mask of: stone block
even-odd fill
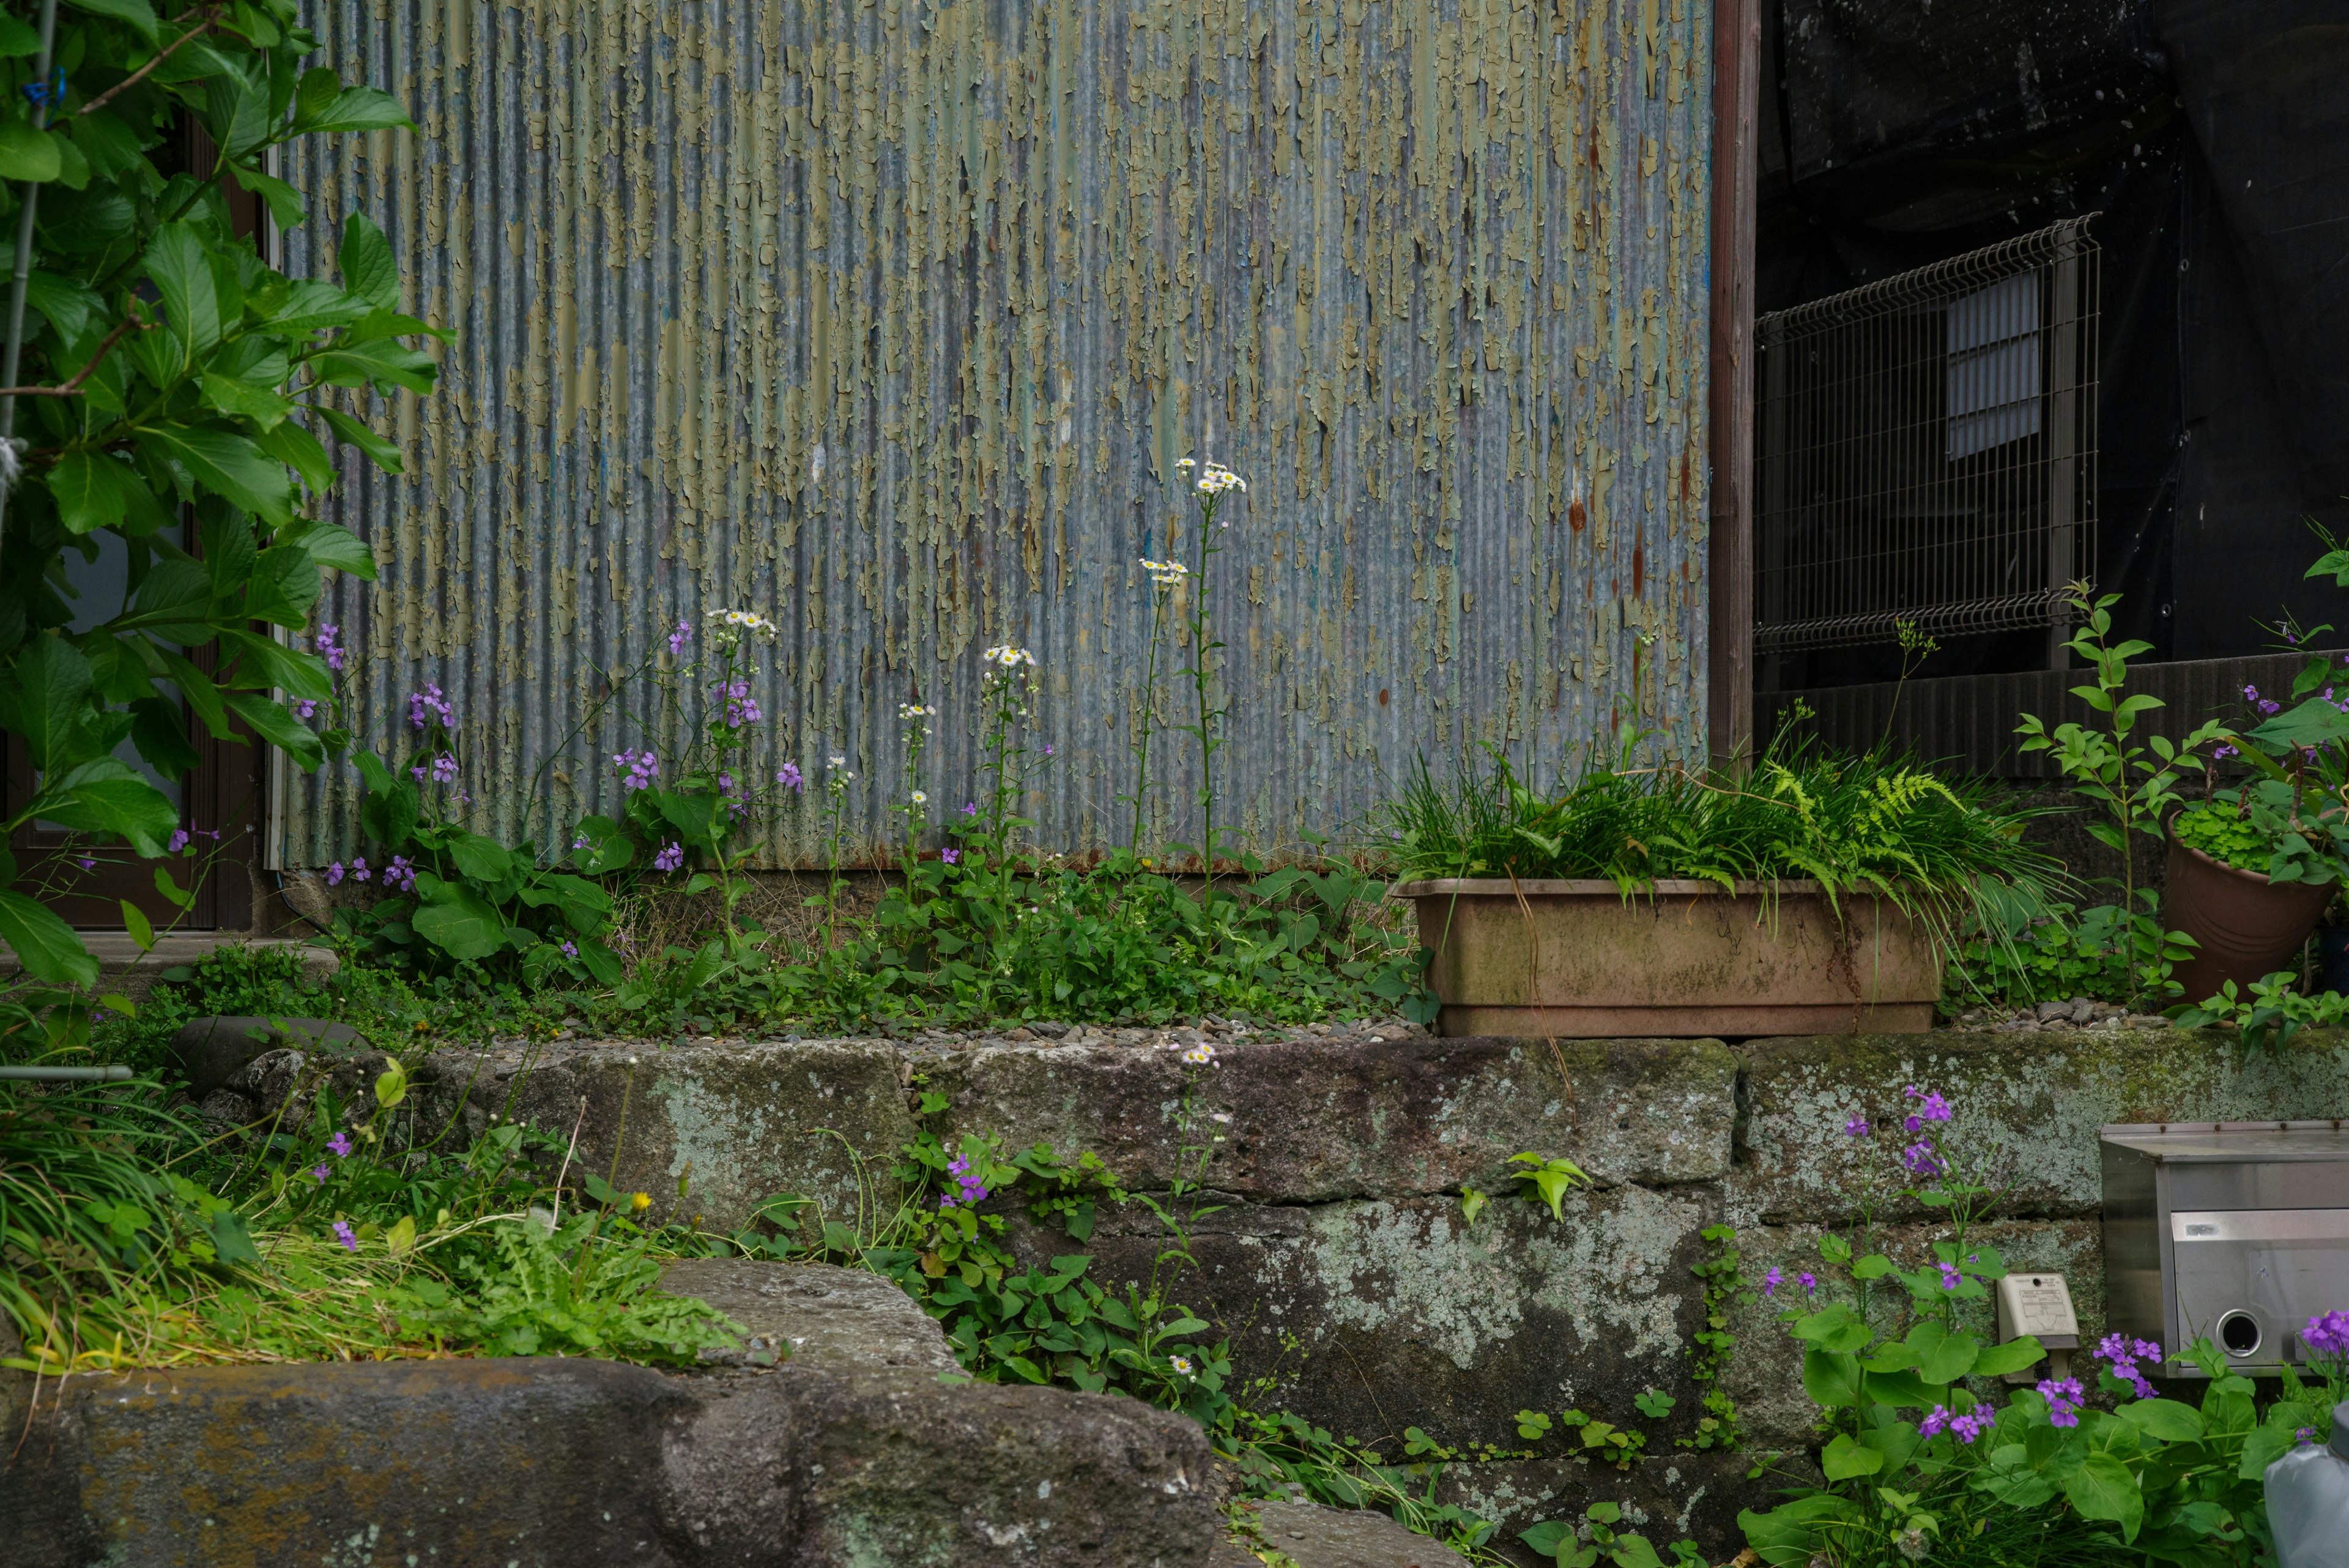
[[[1363,1510],[1341,1510],[1308,1503],[1272,1501],[1242,1505],[1254,1517],[1262,1542],[1292,1561],[1299,1568],[1465,1568],[1465,1560],[1436,1540],[1414,1532],[1382,1513]]]
[[[1923,1217],[1896,1196],[1904,1179],[1896,1160],[1905,1085],[1915,1084],[1943,1094],[1955,1112],[1943,1135],[1964,1166],[1977,1162],[2014,1186],[2006,1209],[2075,1217],[2094,1213],[2102,1202],[2098,1128],[2110,1123],[2332,1118],[2349,1104],[2349,1044],[2339,1032],[2304,1032],[2282,1050],[2247,1056],[2233,1037],[2220,1032],[2165,1030],[2010,1033],[1945,1031],[1907,1035],[1816,1036],[1750,1042],[1737,1049],[1745,1069],[1745,1112],[1738,1159],[1727,1184],[1728,1213],[1741,1226],[1788,1219],[1836,1220],[1873,1201],[1880,1218]],[[1867,1116],[1877,1131],[1866,1140],[1847,1137],[1843,1127],[1853,1116]]]
[[[939,1324],[890,1279],[864,1270],[736,1258],[682,1259],[665,1271],[660,1288],[674,1293],[698,1297],[742,1326],[750,1338],[788,1347],[788,1358],[795,1365],[830,1369],[900,1368],[952,1373],[959,1370]]]
[[[1419,1197],[1475,1185],[1493,1192],[1508,1184],[1508,1158],[1523,1150],[1571,1157],[1601,1182],[1681,1183],[1717,1179],[1729,1168],[1737,1060],[1714,1041],[1561,1041],[1417,1038],[1222,1045],[1217,1067],[1196,1073],[1193,1126],[1197,1137],[1219,1137],[1206,1178],[1214,1188],[1268,1204]],[[955,1133],[1000,1130],[1013,1147],[1046,1141],[1066,1156],[1090,1147],[1134,1189],[1164,1189],[1179,1169],[1186,1066],[1173,1051],[1080,1046],[995,1048],[963,1054],[929,1077],[949,1097],[948,1126]]]
[[[761,1043],[660,1049],[653,1047],[561,1051],[507,1077],[464,1053],[442,1052],[431,1058],[427,1102],[442,1115],[460,1113],[468,1137],[478,1137],[498,1117],[532,1124],[567,1142],[577,1129],[576,1163],[653,1199],[652,1220],[698,1218],[705,1227],[728,1231],[746,1223],[759,1200],[785,1191],[816,1199],[826,1217],[854,1223],[894,1207],[896,1191],[888,1171],[916,1131],[905,1096],[903,1054],[887,1044]]]
[[[1610,1501],[1622,1510],[1621,1530],[1643,1535],[1667,1562],[1671,1542],[1693,1539],[1708,1563],[1728,1563],[1745,1544],[1735,1521],[1740,1509],[1772,1507],[1788,1477],[1774,1474],[1748,1480],[1754,1456],[1741,1452],[1670,1450],[1669,1446],[1626,1469],[1551,1454],[1539,1459],[1448,1464],[1438,1477],[1436,1498],[1497,1523],[1485,1549],[1528,1568],[1554,1563],[1555,1558],[1536,1555],[1517,1539],[1520,1532],[1546,1521],[1580,1524],[1588,1507]],[[1560,1440],[1554,1435],[1547,1442],[1557,1449]]]
[[[198,1101],[228,1083],[241,1068],[265,1053],[282,1048],[327,1054],[367,1050],[369,1043],[348,1024],[322,1019],[220,1015],[191,1019],[175,1033],[167,1049],[188,1082],[188,1094]]]
[[[1290,1409],[1336,1433],[1400,1450],[1405,1428],[1416,1425],[1446,1447],[1490,1442],[1515,1449],[1516,1410],[1579,1408],[1612,1420],[1634,1420],[1633,1398],[1653,1386],[1681,1401],[1668,1434],[1693,1421],[1687,1352],[1701,1299],[1689,1268],[1701,1258],[1703,1193],[1625,1188],[1573,1193],[1558,1222],[1543,1208],[1503,1196],[1469,1228],[1455,1199],[1361,1200],[1303,1207],[1236,1206],[1202,1219],[1191,1237],[1196,1272],[1163,1265],[1158,1278],[1168,1298],[1231,1330],[1238,1377],[1272,1381],[1257,1407]],[[1165,1237],[1136,1205],[1106,1216],[1088,1244],[1094,1281],[1112,1290],[1147,1281]],[[1072,1247],[1059,1233],[1028,1232],[1019,1243],[1039,1263]]]
[[[1801,1385],[1801,1352],[1777,1314],[1804,1299],[1797,1281],[1806,1270],[1822,1281],[1817,1301],[1845,1300],[1862,1304],[1880,1335],[1905,1334],[1910,1321],[1907,1292],[1896,1282],[1878,1282],[1863,1300],[1841,1272],[1822,1266],[1817,1248],[1823,1227],[1807,1224],[1741,1231],[1742,1265],[1748,1282],[1758,1288],[1773,1265],[1783,1274],[1776,1296],[1731,1307],[1731,1332],[1737,1341],[1723,1374],[1721,1387],[1736,1405],[1744,1443],[1754,1449],[1804,1449],[1818,1440],[1812,1428],[1819,1414]],[[1995,1220],[1971,1228],[1970,1242],[1996,1248],[2012,1270],[2043,1269],[2065,1274],[2080,1320],[2084,1346],[2105,1333],[2100,1222],[2093,1220]],[[1922,1267],[1933,1259],[1932,1243],[1951,1237],[1947,1227],[1912,1223],[1885,1227],[1869,1244],[1905,1269]],[[1966,1304],[1961,1322],[1986,1341],[1995,1338],[1994,1305],[1987,1300]],[[1996,1386],[1984,1382],[1976,1392],[1996,1396]]]

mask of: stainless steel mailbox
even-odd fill
[[[2107,1126],[2101,1131],[2106,1290],[2110,1327],[2164,1346],[2167,1376],[2199,1376],[2182,1354],[2197,1337],[2206,1336],[2224,1351],[2235,1370],[2254,1374],[2307,1359],[2299,1334],[2309,1317],[2349,1304],[2349,1124],[2324,1121]]]

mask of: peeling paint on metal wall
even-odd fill
[[[382,585],[341,584],[330,609],[365,655],[361,722],[389,734],[413,686],[437,679],[457,701],[484,828],[547,836],[532,781],[560,818],[615,802],[608,753],[646,738],[614,718],[573,739],[579,717],[680,618],[745,605],[784,627],[767,677],[768,768],[847,753],[868,830],[904,790],[895,707],[916,692],[946,711],[924,780],[936,796],[969,794],[978,649],[1008,639],[1042,661],[1054,760],[1034,807],[1046,842],[1075,847],[1121,834],[1150,599],[1135,558],[1167,547],[1174,457],[1215,457],[1251,478],[1214,577],[1233,705],[1225,808],[1261,847],[1349,821],[1422,752],[1440,767],[1467,745],[1508,742],[1545,776],[1621,704],[1687,754],[1702,745],[1710,8],[1695,0],[1211,0],[1205,13],[1163,0],[740,1],[533,0],[501,6],[382,0],[315,9],[327,58],[402,96],[421,129],[295,151],[291,173],[320,215],[286,241],[291,270],[325,270],[335,216],[361,204],[393,235],[415,312],[455,331],[440,394],[396,407],[407,477],[352,475],[337,514],[374,545]],[[316,864],[349,846],[348,779],[326,779],[288,802],[288,863]],[[779,828],[771,858],[812,856],[813,810]],[[1177,768],[1163,798],[1188,803],[1196,785]]]

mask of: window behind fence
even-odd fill
[[[2094,576],[2095,529],[2097,253],[2085,217],[1758,320],[1754,645],[1762,656],[1899,640],[1903,623],[1935,638],[2047,628],[2051,662],[2068,633],[2065,585]]]

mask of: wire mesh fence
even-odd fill
[[[1757,320],[1755,648],[1763,655],[1899,640],[1904,625],[1932,638],[2047,628],[2051,656],[2068,634],[2067,584],[2095,576],[2098,249],[2087,232],[2093,214]]]

